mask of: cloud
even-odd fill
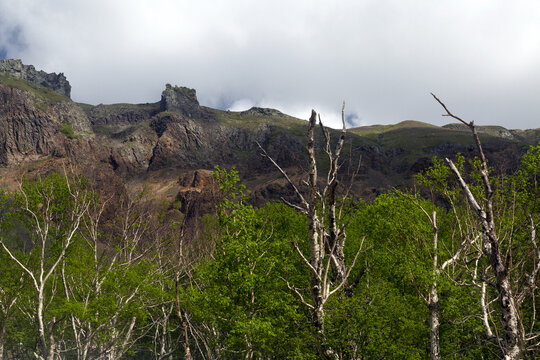
[[[196,1],[168,0],[109,1],[37,0],[0,1],[0,45],[10,57],[16,57],[45,70],[65,73],[73,86],[72,94],[77,101],[96,103],[157,101],[166,82],[196,88],[201,104],[225,108],[246,104],[267,105],[306,119],[312,107],[326,115],[333,126],[340,126],[341,102],[346,99],[348,118],[352,124],[395,123],[409,118],[443,125],[448,119],[440,117],[441,110],[428,94],[435,91],[455,112],[481,123],[499,124],[508,127],[538,127],[536,95],[540,89],[540,72],[536,69],[540,60],[540,9],[533,0],[509,2],[494,0],[436,2],[425,0],[407,2],[396,0],[301,0],[297,1],[203,0]],[[15,41],[9,40],[15,29],[19,29]]]
[[[249,99],[241,99],[234,102],[229,106],[225,109],[232,111],[244,111],[249,109],[255,106],[256,104],[255,102]]]

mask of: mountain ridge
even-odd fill
[[[295,202],[295,195],[268,160],[260,156],[257,142],[295,179],[301,182],[306,159],[305,149],[307,122],[276,110],[256,107],[238,112],[208,108],[199,104],[195,90],[166,84],[159,101],[154,103],[93,105],[78,103],[54,90],[57,86],[34,82],[0,72],[0,171],[3,187],[12,185],[25,173],[35,174],[61,168],[66,161],[81,168],[83,174],[100,179],[104,192],[116,193],[114,186],[131,195],[147,187],[155,189],[155,201],[200,203],[200,211],[184,209],[198,215],[207,211],[210,193],[186,188],[182,179],[206,175],[217,165],[228,168],[235,166],[251,191],[254,204],[260,205],[270,200],[286,199]],[[368,200],[386,189],[412,186],[413,174],[429,167],[432,156],[451,157],[459,152],[471,158],[475,152],[472,137],[460,124],[449,124],[441,127],[412,120],[392,125],[374,125],[348,129],[347,141],[343,151],[343,177],[352,170],[361,159],[359,172],[354,179],[353,193]],[[527,147],[540,141],[540,129],[518,130],[480,126],[479,130],[488,158],[503,171],[514,168]],[[322,174],[328,165],[322,146],[322,134],[316,134],[318,156]],[[337,139],[340,130],[328,129],[333,139]],[[203,196],[199,202],[196,196]]]

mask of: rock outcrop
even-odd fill
[[[0,165],[18,164],[24,161],[36,160],[44,156],[63,154],[63,138],[59,131],[59,126],[52,115],[36,106],[35,97],[30,93],[14,88],[10,88],[0,84]]]
[[[212,170],[198,169],[196,170],[188,171],[180,175],[178,182],[180,188],[178,193],[176,199],[181,202],[181,212],[192,217],[198,217],[205,214],[211,213],[215,213],[215,207],[222,198],[222,194],[220,194],[218,185],[212,174]]]
[[[63,73],[55,74],[57,73],[47,73],[43,71],[37,71],[33,65],[24,65],[20,59],[7,59],[5,60],[0,60],[0,73],[7,73],[17,79],[25,80],[35,84],[41,85],[69,98],[70,98],[71,86]]]
[[[163,92],[161,98],[161,111],[175,112],[190,118],[201,118],[203,114],[196,95],[196,90],[185,87],[171,86],[170,84],[166,84],[166,88]]]
[[[90,119],[92,124],[96,126],[125,125],[131,125],[143,122],[150,119],[155,115],[160,112],[160,103],[148,103],[146,104],[118,104],[106,105],[102,104],[95,106],[87,107],[86,112]]]

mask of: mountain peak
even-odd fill
[[[196,94],[196,90],[191,88],[175,86],[166,83],[166,88],[162,93],[160,107],[160,111],[168,111],[180,113],[180,114],[190,118],[199,118],[203,115]]]
[[[52,90],[66,97],[70,98],[71,86],[63,73],[48,73],[44,71],[38,70],[37,71],[33,65],[24,65],[20,59],[7,59],[3,60],[0,60],[0,73],[6,73],[17,79],[23,80],[43,86]]]

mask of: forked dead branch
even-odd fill
[[[351,290],[348,284],[348,279],[363,248],[364,238],[360,242],[360,246],[348,267],[345,261],[344,250],[347,238],[343,221],[343,209],[342,204],[337,211],[338,197],[336,193],[339,183],[340,156],[343,148],[346,133],[345,114],[345,104],[343,104],[342,113],[342,120],[343,128],[334,150],[332,151],[329,131],[322,124],[320,117],[313,109],[309,121],[307,150],[309,166],[308,165],[307,199],[301,192],[286,173],[267,153],[258,143],[263,156],[269,159],[272,163],[285,178],[294,190],[299,200],[299,205],[284,201],[287,204],[308,217],[310,255],[306,256],[302,251],[296,239],[292,241],[293,246],[310,272],[310,299],[302,295],[301,291],[286,281],[288,286],[299,298],[302,304],[312,312],[312,323],[316,331],[320,346],[320,355],[325,358],[332,359],[337,359],[337,354],[327,343],[324,330],[325,314],[325,304],[332,295],[341,290]],[[324,183],[320,185],[316,158],[314,130],[318,121],[325,141],[324,150],[329,160],[329,166]]]

